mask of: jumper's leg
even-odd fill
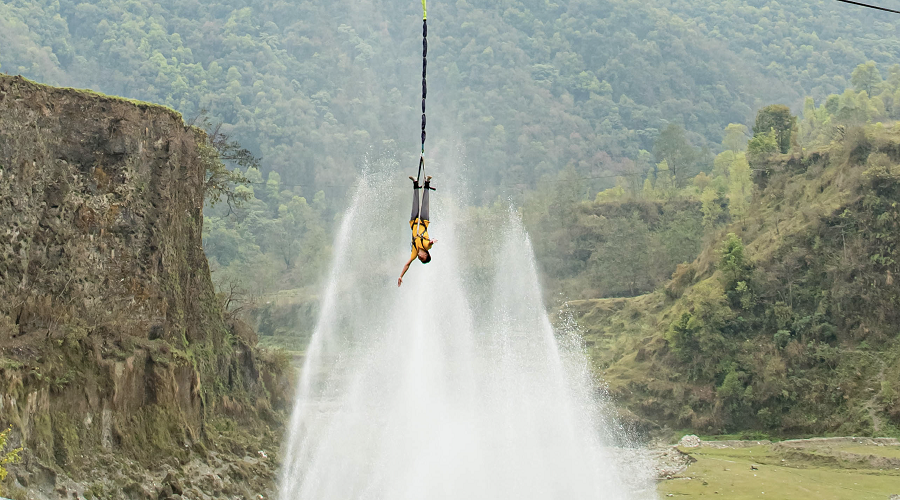
[[[420,216],[423,221],[429,221],[429,191],[434,189],[430,187],[430,181],[431,177],[430,176],[426,178],[424,185],[424,193],[422,199],[422,208]]]
[[[420,189],[417,182],[414,178],[410,177],[413,181],[414,184],[413,189],[413,198],[411,214],[410,221],[415,221],[419,216],[419,197],[418,190]],[[427,194],[426,199],[427,201]]]

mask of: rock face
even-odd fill
[[[1,78],[0,87],[0,213],[5,235],[0,241],[0,309],[6,317],[1,332],[8,337],[24,336],[43,329],[50,338],[65,328],[58,319],[64,315],[86,320],[86,326],[103,331],[114,318],[119,331],[127,322],[128,335],[156,339],[196,341],[214,337],[222,325],[202,307],[214,298],[200,237],[204,183],[204,171],[198,149],[199,132],[184,125],[180,116],[168,109],[79,92],[38,86],[20,78]]]
[[[229,471],[229,456],[238,462],[269,444],[271,458],[287,403],[287,362],[258,354],[246,332],[234,332],[236,321],[226,321],[213,289],[201,241],[205,162],[211,161],[203,132],[186,126],[178,114],[163,107],[74,90],[45,87],[19,77],[0,76],[0,425],[13,425],[13,443],[26,446],[26,460],[6,481],[21,495],[54,498],[65,490],[111,498],[164,497],[181,489],[182,466],[215,455],[218,465]],[[231,493],[255,497],[272,477],[253,482],[239,476],[232,482],[246,488]],[[227,476],[215,494],[230,493]]]
[[[651,461],[654,473],[654,477],[658,480],[672,479],[677,476],[682,472],[690,465],[697,460],[675,447],[664,447],[666,448],[651,450],[650,453]]]
[[[678,446],[689,448],[695,448],[701,446],[701,440],[695,435],[685,435],[680,439]]]

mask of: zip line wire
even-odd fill
[[[860,6],[864,7],[893,13],[900,14],[900,11],[874,5],[859,2],[851,0],[836,0],[840,2]]]

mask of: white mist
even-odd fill
[[[531,246],[518,218],[512,214],[490,233],[477,236],[491,239],[495,255],[478,267],[488,270],[463,282],[459,257],[471,242],[459,241],[455,215],[440,185],[432,200],[432,238],[438,238],[430,265],[414,262],[399,290],[395,281],[409,252],[409,228],[405,222],[411,190],[401,191],[395,176],[388,183],[370,177],[360,184],[335,240],[335,260],[321,300],[320,318],[306,354],[284,456],[280,490],[281,500],[322,500],[633,499],[656,498],[647,467],[616,451],[611,440],[619,431],[604,415],[604,403],[597,398],[582,353],[576,349],[561,351],[542,302]]]

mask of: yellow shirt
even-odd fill
[[[419,250],[423,250],[428,251],[432,248],[433,244],[430,240],[428,233],[429,220],[422,220],[418,218],[410,221],[410,227],[412,231],[412,242],[411,259],[417,256]]]

